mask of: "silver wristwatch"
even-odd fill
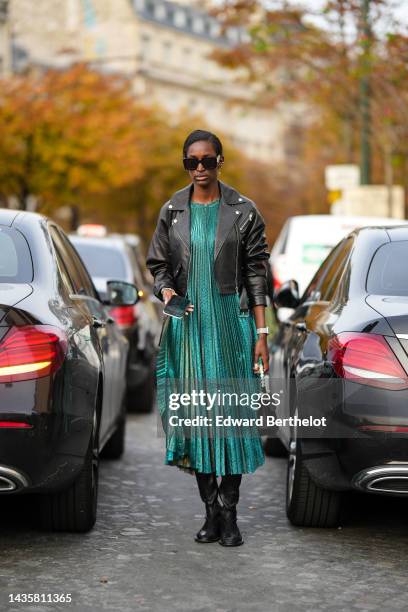
[[[263,327],[261,328],[257,328],[256,331],[258,335],[263,334],[269,335],[269,328],[267,327]]]

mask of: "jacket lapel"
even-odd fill
[[[214,262],[217,257],[232,227],[237,220],[241,216],[235,213],[237,212],[235,207],[230,205],[226,203],[222,197],[220,204],[218,216],[218,221],[216,233],[214,252]]]

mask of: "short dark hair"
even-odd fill
[[[223,149],[222,144],[220,140],[216,135],[211,132],[204,130],[199,130],[199,129],[190,133],[186,139],[183,146],[183,157],[187,157],[187,153],[190,146],[194,143],[200,141],[206,141],[211,142],[215,149],[216,155],[223,155]]]

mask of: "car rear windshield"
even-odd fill
[[[405,262],[408,260],[408,241],[397,241],[388,243],[380,247],[376,252],[372,260],[369,270],[367,280],[367,292],[380,295],[404,296],[408,296],[408,269]]]
[[[79,253],[89,272],[92,277],[121,279],[126,280],[127,275],[124,257],[121,252],[114,248],[110,248],[106,246],[96,244],[84,243],[73,241],[75,247]]]
[[[21,233],[14,229],[0,225],[0,283],[30,283],[33,279],[33,269],[31,255],[27,242]]]

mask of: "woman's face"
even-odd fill
[[[207,187],[217,181],[218,173],[223,161],[223,157],[221,156],[220,161],[216,169],[210,170],[205,169],[200,162],[196,170],[188,171],[190,177],[194,184],[201,187]],[[216,157],[217,155],[212,143],[208,141],[199,141],[191,144],[187,151],[187,157],[201,159],[205,157]]]

